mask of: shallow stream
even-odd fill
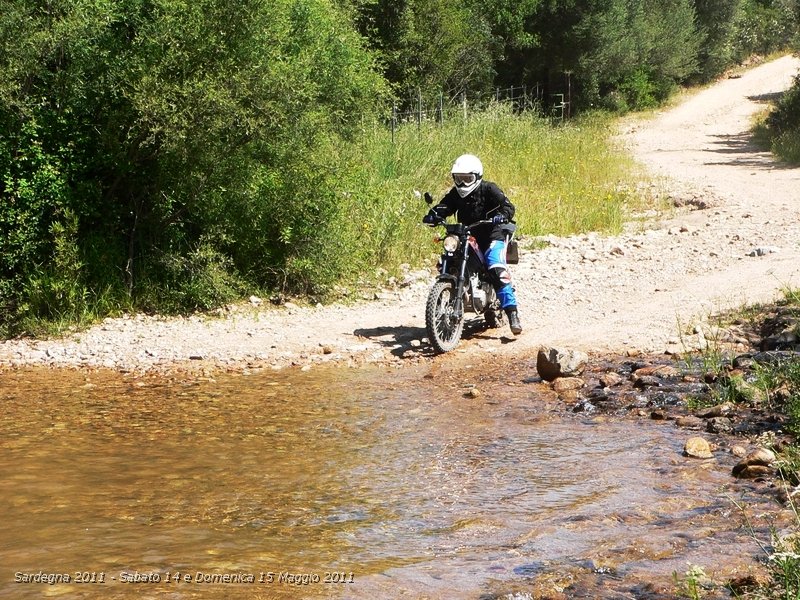
[[[0,597],[17,598],[410,598],[475,599],[536,596],[567,590],[567,598],[674,598],[673,574],[701,564],[709,574],[735,572],[754,562],[760,550],[732,499],[758,514],[766,500],[747,485],[732,480],[726,459],[702,461],[681,456],[687,434],[670,423],[572,413],[521,365],[514,372],[496,376],[464,365],[452,370],[432,367],[292,370],[189,380],[40,370],[0,373],[0,566]],[[767,535],[766,524],[757,526],[756,535]]]

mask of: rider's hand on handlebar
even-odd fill
[[[439,217],[433,213],[429,213],[424,216],[422,220],[423,223],[432,226],[438,225],[442,221]]]
[[[492,218],[492,222],[496,225],[504,224],[508,223],[508,219],[503,215],[501,214],[497,214]]]

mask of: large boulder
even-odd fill
[[[579,351],[548,347],[543,347],[539,349],[537,357],[537,370],[540,376],[546,381],[553,381],[560,377],[576,377],[582,374],[588,361],[588,354]]]

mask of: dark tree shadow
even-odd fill
[[[725,156],[725,160],[715,161],[705,161],[705,165],[720,165],[743,166],[750,168],[766,170],[780,170],[797,168],[787,163],[780,162],[768,151],[758,146],[749,132],[742,132],[737,134],[725,134],[713,136],[713,147],[710,152]]]
[[[747,96],[748,100],[756,102],[772,103],[776,103],[785,95],[785,91],[780,91],[776,92],[773,92],[762,94]]]

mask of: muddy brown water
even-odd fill
[[[540,382],[529,364],[502,375],[461,364],[457,370],[437,367],[287,370],[186,381],[67,371],[27,370],[0,374],[0,598],[424,598],[471,599],[539,597],[564,590],[564,598],[674,598],[673,575],[699,564],[710,574],[725,577],[754,565],[760,550],[732,499],[746,505],[759,537],[768,538],[767,499],[752,485],[732,480],[726,454],[705,462],[681,456],[687,434],[669,423],[573,413]]]

